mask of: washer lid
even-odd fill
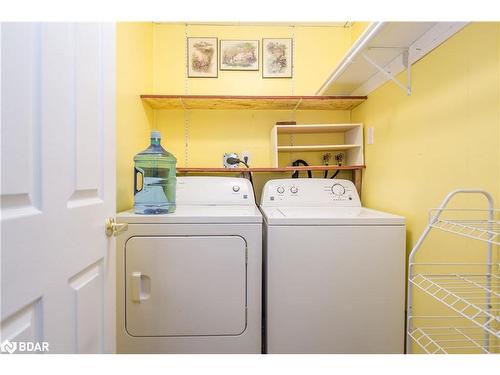
[[[405,218],[403,217],[362,207],[263,207],[262,211],[268,225],[405,225]]]
[[[154,215],[145,215],[137,214],[132,210],[125,211],[117,214],[117,223],[144,224],[179,224],[192,223],[194,224],[217,223],[231,224],[236,223],[262,223],[262,215],[256,206],[213,206],[205,205],[201,206],[189,205],[177,205],[175,212],[170,214]]]

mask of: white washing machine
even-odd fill
[[[261,353],[261,341],[262,217],[255,203],[252,187],[249,181],[241,178],[211,177],[177,177],[177,207],[175,213],[164,215],[137,215],[131,211],[120,213],[117,217],[117,223],[129,223],[128,230],[117,238],[117,348],[119,353]]]
[[[280,179],[267,182],[262,192],[261,207],[264,217],[264,234],[265,352],[270,353],[403,353],[404,347],[405,246],[405,219],[401,217],[361,207],[359,196],[352,182],[345,180],[321,179]]]

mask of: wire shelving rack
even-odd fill
[[[493,199],[489,193],[483,190],[459,189],[448,194],[438,209],[431,210],[427,226],[410,254],[408,273],[408,305],[406,351],[411,354],[413,346],[422,352],[431,354],[500,353],[500,264],[493,261],[494,251],[500,243],[500,210],[495,209]],[[486,244],[486,263],[426,263],[416,262],[415,257],[431,230],[443,231],[459,237],[473,239]],[[413,316],[415,295],[417,291],[438,302],[455,315],[449,316]],[[488,210],[461,210],[446,208],[454,195],[477,194],[484,196],[488,202]]]

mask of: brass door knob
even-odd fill
[[[126,223],[122,223],[118,224],[116,223],[114,218],[111,217],[106,219],[105,226],[105,232],[107,236],[116,236],[124,232],[128,229],[128,224]]]

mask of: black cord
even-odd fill
[[[339,174],[340,170],[338,170],[329,178],[332,179],[333,179]]]
[[[250,168],[247,162],[238,158],[235,158],[231,157],[227,159],[227,163],[230,164],[238,164],[240,163],[246,166],[246,168]],[[252,190],[254,197],[255,203],[257,204],[256,196],[255,191],[252,175],[252,172],[250,171],[248,173],[250,183],[251,181]]]
[[[291,164],[294,166],[298,166],[302,164],[304,166],[309,166],[309,165],[306,161],[301,159],[297,159]],[[299,176],[299,171],[297,170],[295,171],[294,171],[291,177],[294,178],[298,178]],[[307,170],[308,178],[312,178],[312,174],[311,170]]]

